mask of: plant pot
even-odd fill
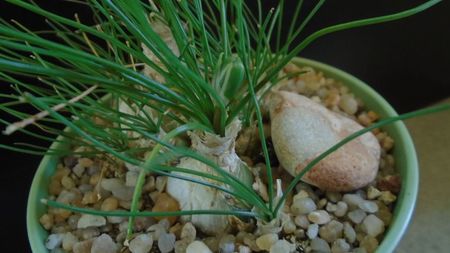
[[[394,155],[396,162],[396,168],[400,173],[402,180],[402,188],[397,201],[392,221],[380,245],[376,252],[392,252],[405,232],[413,211],[417,195],[418,187],[418,167],[416,155],[412,140],[405,125],[401,122],[397,122],[384,128],[395,141],[395,145]],[[55,171],[60,158],[55,156],[45,156],[42,161],[34,177],[29,196],[27,210],[27,226],[29,241],[33,252],[38,253],[48,252],[44,244],[48,233],[42,227],[39,222],[39,218],[45,213],[46,207],[39,201],[48,196],[47,190],[51,177]],[[341,82],[348,87],[358,98],[362,99],[367,107],[375,111],[382,117],[388,117],[398,115],[395,111],[382,97],[366,84],[360,80],[336,68],[311,60],[300,58],[295,58],[294,63],[310,66],[323,73],[327,76]],[[63,149],[69,147],[63,142],[54,142],[51,148],[58,148]]]

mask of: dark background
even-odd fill
[[[321,61],[335,66],[354,75],[369,84],[382,95],[401,113],[416,109],[450,96],[450,83],[448,75],[450,71],[450,1],[444,1],[437,6],[423,13],[400,21],[341,32],[321,38],[304,50],[301,56]],[[1,247],[9,247],[0,252],[29,252],[26,230],[25,216],[27,195],[34,172],[41,158],[0,150],[0,182],[2,194],[0,214],[2,222],[0,231]],[[339,1],[330,1],[325,4],[305,32],[308,33],[324,26],[359,18],[370,17],[400,11],[417,5],[425,1],[398,0],[400,1],[384,0],[361,1],[355,0],[343,0]],[[19,20],[28,27],[37,30],[45,28],[42,18],[12,6],[0,0],[0,17],[6,20],[13,18]],[[57,0],[41,0],[39,4],[58,13],[72,16],[74,12],[78,12],[83,20],[89,19],[89,12],[85,9]],[[12,139],[0,135],[0,143],[5,144],[12,143]],[[14,135],[15,141],[28,142],[33,140]],[[277,1],[263,1],[265,7],[272,7]],[[306,6],[310,6],[317,1],[306,0]],[[290,22],[289,12],[293,8],[288,8],[287,21]],[[289,1],[288,6],[294,6],[294,1]],[[251,6],[254,1],[247,1]],[[4,83],[0,88],[4,89]]]

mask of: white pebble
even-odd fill
[[[300,227],[304,229],[307,229],[309,225],[310,224],[308,219],[307,216],[301,215],[300,216],[296,216],[294,220],[295,224]]]
[[[383,221],[378,218],[377,216],[370,214],[364,220],[362,224],[362,229],[366,234],[370,236],[375,237],[384,232],[384,225]]]
[[[98,227],[103,226],[106,224],[106,220],[104,217],[100,216],[96,216],[88,214],[83,214],[78,221],[77,226],[79,229],[91,227]]]
[[[74,244],[73,247],[73,253],[91,253],[92,244],[92,240],[85,240],[87,241],[82,241]]]
[[[326,211],[322,210],[317,210],[319,211],[314,211],[309,214],[308,217],[309,221],[310,221],[313,223],[319,224],[320,225],[328,223],[330,220],[331,219],[329,215]]]
[[[337,205],[330,202],[328,202],[326,206],[326,210],[331,213],[331,212],[335,212],[337,209]]]
[[[317,209],[317,207],[313,200],[311,198],[305,197],[307,198],[302,198],[296,199],[293,203],[291,207],[291,210],[292,214],[297,215],[308,214],[313,211]]]
[[[359,208],[368,213],[374,213],[378,211],[378,206],[374,201],[370,201],[367,200],[360,202],[358,206],[360,207]]]
[[[295,250],[295,246],[285,240],[278,240],[270,249],[270,253],[287,253],[294,252]]]
[[[134,238],[130,243],[129,248],[132,253],[146,253],[150,252],[151,249],[153,244],[153,240],[152,237],[146,234],[142,234]]]
[[[320,238],[316,238],[312,240],[311,241],[311,249],[314,251],[324,253],[330,253],[331,251],[331,250],[328,243],[324,240]]]
[[[71,233],[69,232],[65,234],[64,235],[62,242],[62,246],[64,250],[68,251],[72,251],[74,245],[79,241],[77,237]]]
[[[341,217],[345,216],[346,212],[347,214],[348,207],[347,203],[342,201],[339,201],[336,205],[336,211],[334,213],[336,217]]]
[[[134,187],[129,187],[124,184],[120,179],[116,178],[112,178],[110,179],[102,179],[101,183],[101,187],[105,190],[112,192],[113,196],[116,197],[121,200],[126,201],[131,201],[134,191]]]
[[[338,239],[342,237],[343,225],[343,224],[337,221],[333,220],[327,224],[323,226],[319,229],[319,233],[320,237],[330,243],[331,243]]]
[[[47,239],[45,243],[45,247],[50,250],[52,250],[58,247],[62,244],[63,239],[63,235],[61,234],[50,234]]]
[[[222,237],[219,243],[219,251],[222,253],[233,253],[235,249],[235,237],[232,235],[226,235]]]
[[[286,234],[291,234],[295,232],[296,228],[296,226],[292,220],[290,220],[286,222],[283,226],[283,232]]]
[[[132,171],[128,171],[126,174],[126,178],[125,185],[129,187],[133,187],[136,186],[137,181],[139,173],[137,172]]]
[[[354,115],[357,112],[358,108],[358,103],[354,97],[352,95],[348,94],[344,94],[341,98],[339,102],[339,107],[345,112],[350,115]]]
[[[163,253],[167,253],[170,252],[174,249],[176,238],[174,234],[170,233],[169,234],[165,233],[161,235],[160,236],[158,240],[158,246],[159,250]]]
[[[317,237],[319,230],[319,226],[316,224],[313,224],[309,225],[307,232],[307,235],[309,239],[313,239]]]
[[[343,197],[343,201],[347,203],[350,208],[354,208],[358,207],[360,203],[364,200],[360,195],[356,194],[345,194]]]
[[[256,245],[257,245],[259,249],[269,251],[272,245],[277,241],[278,241],[278,234],[273,233],[269,233],[261,236],[256,239]]]
[[[347,222],[345,222],[344,225],[344,233],[345,237],[349,243],[354,243],[356,239],[356,233],[352,226]]]
[[[102,234],[102,235],[96,238],[93,242],[91,250],[91,253],[116,253],[118,249],[117,245],[114,242],[110,236],[106,234]]]
[[[239,248],[239,253],[251,253],[251,249],[250,248],[246,246],[240,245]]]
[[[344,239],[338,239],[334,242],[333,242],[331,250],[332,253],[344,253],[349,252],[351,247],[350,246]]]
[[[348,218],[353,222],[356,224],[357,224],[361,223],[364,218],[366,217],[366,213],[362,210],[361,209],[357,209],[348,213]]]
[[[193,242],[196,238],[196,230],[192,223],[188,222],[183,226],[180,237],[181,239],[186,241],[190,243],[191,242]]]
[[[204,243],[200,241],[195,241],[191,243],[190,243],[186,250],[186,253],[212,253],[212,252],[205,243]]]

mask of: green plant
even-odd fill
[[[420,111],[384,120],[343,140],[318,157],[292,181],[284,194],[276,196],[259,105],[262,97],[280,80],[290,76],[280,76],[280,70],[312,42],[323,35],[342,30],[405,18],[427,9],[441,1],[432,0],[412,9],[391,15],[354,21],[324,28],[308,36],[296,45],[292,44],[325,1],[320,0],[306,17],[298,24],[297,20],[302,4],[300,0],[295,11],[295,16],[283,45],[281,28],[285,0],[265,15],[259,2],[258,14],[254,15],[242,0],[188,1],[151,1],[147,3],[136,0],[93,0],[83,3],[92,8],[97,26],[84,25],[77,17],[73,20],[49,12],[30,1],[6,0],[11,3],[47,18],[52,34],[57,36],[58,41],[46,38],[45,34],[31,31],[19,23],[2,21],[0,27],[0,78],[13,84],[15,94],[0,94],[5,101],[0,104],[1,110],[18,118],[17,124],[0,120],[6,126],[5,135],[17,131],[51,142],[57,141],[56,136],[63,136],[77,146],[85,146],[89,148],[83,155],[93,155],[105,152],[141,169],[130,212],[104,212],[74,207],[48,200],[43,201],[48,205],[75,211],[107,216],[129,216],[132,221],[135,216],[222,215],[251,216],[268,221],[275,219],[287,195],[299,181],[303,175],[322,159],[347,142],[372,129],[398,120],[446,109],[448,105]],[[226,132],[239,118],[244,125],[257,124],[267,167],[269,198],[268,204],[245,183],[247,167],[237,156],[231,167],[226,169],[218,165],[212,157],[199,151],[173,144],[173,140],[191,130],[197,135],[227,137]],[[177,178],[216,189],[233,200],[229,205],[243,210],[186,210],[170,213],[140,212],[137,207],[146,174],[151,172]],[[0,147],[37,155],[50,154],[65,155],[67,151],[53,150],[28,144],[24,146],[13,147],[2,145]],[[189,158],[211,168],[213,172],[170,166],[168,162],[182,157]],[[38,112],[33,115],[16,108],[22,105],[29,105]],[[142,138],[150,140],[150,146],[135,146],[132,142]],[[169,45],[163,36],[169,30],[175,44]],[[38,82],[30,83],[16,76],[37,77]],[[24,128],[31,124],[37,126],[42,132],[31,131]],[[63,125],[69,127],[71,132],[61,130]],[[110,101],[100,99],[109,93]],[[127,233],[132,234],[132,222]],[[124,105],[131,113],[123,110]]]

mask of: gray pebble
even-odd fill
[[[348,213],[348,218],[353,222],[356,224],[357,224],[361,223],[364,218],[366,217],[366,213],[362,210],[361,209],[357,209]]]

